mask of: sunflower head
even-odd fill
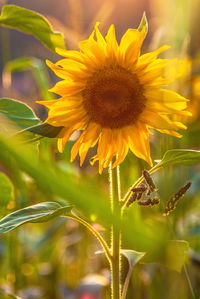
[[[62,152],[67,141],[76,130],[83,131],[73,146],[71,153],[71,161],[80,154],[80,165],[84,162],[89,149],[97,144],[97,153],[92,159],[91,164],[99,160],[99,173],[108,166],[111,160],[116,157],[113,167],[119,165],[124,159],[130,149],[137,156],[152,165],[149,143],[149,128],[153,128],[163,133],[169,134],[178,137],[182,136],[176,130],[186,128],[182,123],[172,120],[172,115],[188,115],[186,108],[188,100],[175,92],[168,90],[163,87],[170,83],[183,73],[183,63],[175,59],[171,60],[158,58],[158,55],[170,47],[164,46],[152,52],[140,55],[141,48],[147,32],[147,23],[144,16],[138,29],[128,29],[118,43],[116,38],[114,25],[111,25],[105,37],[101,33],[99,29],[99,23],[96,23],[94,30],[88,39],[80,42],[79,47],[80,51],[76,51],[57,49],[57,53],[65,58],[55,63],[47,61],[48,66],[63,80],[56,84],[51,91],[60,95],[58,100],[37,102],[50,109],[45,123],[58,127],[64,127],[58,138],[58,149]]]

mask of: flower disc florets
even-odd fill
[[[140,114],[141,114],[145,107],[146,100],[143,94],[143,90],[136,75],[122,67],[115,65],[117,66],[106,67],[94,73],[87,79],[86,87],[83,92],[84,105],[92,121],[93,121],[105,127],[112,128],[119,128],[136,123]]]

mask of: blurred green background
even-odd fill
[[[67,49],[77,49],[78,42],[88,37],[96,21],[101,21],[101,29],[104,34],[111,23],[115,24],[119,40],[127,28],[137,28],[144,10],[146,12],[149,24],[149,32],[143,47],[144,52],[153,50],[164,44],[169,44],[173,47],[166,53],[166,57],[184,59],[190,68],[190,72],[170,87],[191,100],[190,109],[194,116],[184,120],[189,127],[181,139],[154,133],[151,137],[151,149],[153,160],[161,159],[166,151],[175,148],[199,149],[200,123],[200,28],[199,14],[200,2],[187,0],[113,0],[107,1],[93,0],[47,0],[11,1],[1,0],[0,8],[5,4],[15,4],[42,13],[51,23],[54,29],[64,33]],[[179,299],[200,298],[200,166],[172,166],[164,168],[153,176],[156,183],[161,201],[160,205],[155,207],[141,207],[133,204],[127,211],[123,228],[123,248],[150,252],[145,264],[138,263],[134,268],[127,299]],[[85,227],[72,220],[60,217],[46,223],[36,224],[28,224],[0,237],[0,299],[4,292],[13,293],[24,299],[96,299],[109,298],[109,285],[110,277],[108,264],[103,255],[94,253],[102,249],[99,244]],[[100,176],[96,165],[91,168],[89,160],[94,154],[95,149],[91,150],[84,165],[80,169],[78,159],[72,164],[68,161],[74,138],[69,141],[63,154],[57,153],[56,140],[45,138],[31,146],[18,147],[14,144],[0,142],[0,188],[6,183],[6,192],[3,197],[0,190],[0,216],[2,217],[18,209],[45,201],[52,201],[73,203],[109,241],[109,236],[104,227],[109,227],[109,214],[105,211],[109,203],[108,188],[108,175],[106,171]],[[46,100],[56,97],[47,91],[58,80],[48,69],[45,64],[46,58],[55,61],[60,57],[46,48],[33,37],[11,29],[0,27],[0,62],[1,76],[0,97],[13,98],[28,104],[42,121],[46,116],[46,110],[34,102],[37,100]],[[122,192],[123,196],[148,165],[129,154],[121,166]],[[192,181],[192,186],[175,210],[167,218],[162,215],[167,201],[176,191],[188,181]],[[179,251],[179,247],[169,247],[167,242],[174,239],[189,241],[190,250],[187,254],[185,267],[176,272],[180,261],[184,260],[183,251]],[[14,129],[13,124],[0,118],[0,133]],[[36,163],[35,151],[39,148],[40,165]],[[127,260],[123,260],[125,272],[128,268]]]

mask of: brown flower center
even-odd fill
[[[85,90],[83,91],[84,105],[92,121],[98,123],[104,127],[115,128],[120,128],[130,124],[134,124],[145,107],[146,99],[143,94],[143,89],[136,75],[125,69],[119,66],[110,67],[104,68],[96,72],[88,79]]]

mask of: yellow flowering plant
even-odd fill
[[[141,55],[141,47],[146,36],[148,27],[145,14],[138,29],[128,29],[123,36],[118,44],[115,33],[115,26],[111,25],[104,39],[99,29],[99,23],[96,23],[94,30],[88,39],[79,43],[80,51],[68,51],[56,48],[56,52],[65,58],[54,64],[47,60],[47,65],[63,80],[59,82],[50,90],[62,96],[58,100],[42,101],[36,102],[43,105],[49,109],[48,116],[45,122],[50,125],[62,128],[58,137],[58,150],[63,153],[65,144],[76,130],[83,131],[71,149],[71,161],[73,161],[79,152],[80,158],[80,165],[82,165],[89,149],[98,143],[97,154],[92,158],[91,163],[99,161],[99,173],[101,174],[104,168],[110,167],[111,203],[112,213],[118,218],[119,224],[124,209],[121,200],[119,170],[118,166],[124,159],[130,149],[136,156],[143,159],[152,166],[149,143],[149,129],[153,128],[163,133],[169,134],[178,137],[182,136],[175,130],[186,129],[185,125],[172,119],[172,115],[191,115],[186,109],[188,100],[180,95],[163,87],[170,83],[182,74],[184,65],[182,61],[158,58],[159,55],[170,47],[164,46],[150,53]],[[111,253],[106,247],[106,254],[111,265],[112,281],[112,298],[119,299],[122,295],[125,299],[125,293],[121,291],[120,282],[120,229],[112,226],[111,237]],[[137,193],[142,194],[147,188],[142,191],[136,188],[131,190],[136,191],[134,200],[127,195],[124,206],[137,199]],[[153,205],[160,202],[151,200],[143,203]],[[112,157],[116,157],[115,162]],[[117,170],[113,171],[116,166]]]
[[[33,15],[33,12],[13,6],[6,6],[3,12],[5,17],[0,20],[6,26],[14,28],[18,25],[10,25],[14,15],[20,13],[27,14],[27,18],[37,19],[46,31],[46,37],[22,23],[17,29],[33,34],[51,49],[65,58],[53,63],[47,60],[47,64],[61,80],[50,90],[61,97],[54,99],[36,102],[48,108],[48,116],[42,124],[31,111],[21,103],[17,102],[13,104],[22,113],[16,116],[12,109],[13,101],[6,99],[0,101],[0,106],[4,107],[4,111],[9,108],[10,118],[29,122],[18,135],[23,136],[27,131],[38,135],[33,141],[38,140],[43,137],[57,138],[58,151],[62,153],[69,139],[76,131],[80,133],[71,150],[71,161],[80,155],[80,165],[82,166],[87,156],[89,149],[96,148],[96,153],[90,160],[91,165],[98,161],[100,175],[107,167],[109,171],[110,197],[110,206],[105,207],[110,211],[104,211],[109,218],[106,229],[110,229],[111,243],[89,221],[74,210],[74,206],[61,204],[57,202],[44,202],[21,209],[6,216],[0,220],[0,233],[4,234],[27,222],[44,222],[56,217],[65,217],[73,219],[85,226],[97,239],[100,243],[110,266],[111,280],[111,299],[125,299],[127,294],[133,266],[145,257],[146,252],[139,252],[123,248],[121,232],[126,224],[125,212],[133,205],[151,207],[159,204],[160,200],[157,187],[152,177],[153,173],[167,166],[177,164],[190,166],[200,162],[200,151],[186,150],[169,150],[160,161],[154,165],[150,154],[149,136],[154,129],[162,133],[178,137],[182,137],[178,130],[187,128],[184,124],[174,120],[174,116],[187,116],[192,114],[187,110],[188,99],[171,90],[167,89],[168,85],[187,71],[184,62],[176,59],[163,59],[158,56],[171,47],[163,46],[149,53],[141,54],[141,48],[147,34],[148,26],[145,13],[137,29],[128,29],[118,44],[114,25],[110,26],[104,38],[99,29],[100,24],[96,23],[93,31],[88,39],[79,43],[79,51],[66,50],[63,45],[62,35],[55,34],[47,21],[40,15]],[[45,169],[35,160],[28,159],[24,150],[24,156],[6,139],[1,138],[0,143],[1,147],[0,156],[8,162],[5,151],[9,152],[21,165],[22,169],[34,178],[41,185],[43,176],[49,189],[55,192],[54,183],[59,191],[55,194],[66,199],[66,191],[61,171],[52,174],[50,166]],[[137,157],[147,162],[151,168],[142,172],[142,176],[131,186],[123,197],[121,193],[120,171],[119,166],[128,154],[129,150]],[[191,186],[189,181],[171,197],[163,211],[165,216],[169,215],[176,207],[179,201]],[[122,255],[126,257],[129,263],[129,270],[123,282],[121,277],[123,265],[121,261]],[[90,202],[90,212],[96,208],[101,216],[105,213],[100,210],[104,206],[99,203]],[[83,188],[79,198],[74,201],[73,205],[83,206],[82,199],[86,200]],[[188,249],[187,244],[183,242],[181,246]],[[70,195],[74,194],[72,189],[68,190]],[[182,268],[183,260],[179,268]]]
[[[58,137],[58,149],[62,152],[67,141],[76,130],[84,130],[74,145],[71,152],[71,160],[73,161],[79,152],[80,158],[80,165],[82,165],[89,149],[98,143],[97,154],[93,157],[91,162],[99,161],[99,172],[102,173],[103,168],[107,168],[114,157],[116,157],[113,167],[119,165],[124,159],[130,149],[136,156],[146,161],[152,166],[149,144],[149,129],[153,128],[163,133],[169,134],[177,137],[181,137],[177,130],[187,128],[184,124],[172,120],[172,115],[191,115],[186,109],[188,100],[177,93],[163,87],[172,82],[183,73],[184,62],[174,59],[161,59],[157,56],[167,50],[170,46],[164,46],[152,52],[141,55],[141,47],[147,33],[147,23],[144,16],[138,29],[127,29],[118,46],[116,38],[114,24],[110,27],[104,39],[99,29],[99,23],[96,23],[94,30],[88,39],[79,43],[80,51],[68,51],[56,48],[56,52],[66,58],[54,63],[47,61],[47,65],[63,80],[58,83],[50,90],[62,96],[58,100],[42,101],[37,101],[49,109],[48,116],[45,122],[56,127],[63,127]]]

